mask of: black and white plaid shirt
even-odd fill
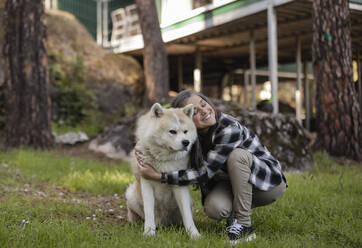
[[[219,122],[212,135],[212,147],[208,152],[206,158],[203,162],[203,166],[199,169],[191,169],[168,172],[168,184],[184,185],[197,184],[212,178],[218,170],[222,170],[226,171],[226,162],[229,155],[234,149],[239,148],[249,151],[253,156],[253,164],[251,167],[251,174],[249,180],[249,182],[257,188],[261,190],[267,191],[280,184],[282,180],[286,181],[281,169],[280,163],[272,156],[265,146],[261,143],[256,135],[244,126],[243,126],[234,118],[226,114],[222,113]]]

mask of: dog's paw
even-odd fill
[[[196,240],[201,238],[201,234],[196,230],[191,232],[190,231],[190,235],[191,239]]]
[[[155,236],[156,232],[155,233],[155,229],[151,228],[147,228],[146,230],[146,227],[143,233],[144,236],[149,237]]]

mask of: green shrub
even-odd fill
[[[61,126],[76,126],[86,118],[89,112],[95,109],[95,103],[91,91],[86,89],[84,85],[84,70],[82,58],[78,57],[71,63],[63,63],[64,59],[62,56],[57,53],[50,53],[49,57],[50,59],[49,73],[51,82],[56,88],[56,93],[52,95],[52,101],[53,107],[52,120]]]

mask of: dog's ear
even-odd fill
[[[183,108],[183,112],[188,116],[191,118],[192,118],[194,113],[194,109],[193,104],[189,104]]]
[[[154,117],[158,118],[162,116],[163,114],[163,108],[159,103],[155,103],[151,108],[151,116]]]

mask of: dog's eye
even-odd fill
[[[174,130],[170,130],[169,133],[174,134],[178,133]]]
[[[187,134],[188,131],[186,130],[185,129],[184,134]]]

